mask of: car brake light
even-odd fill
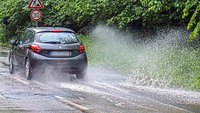
[[[80,45],[79,51],[81,52],[79,53],[83,53],[85,50],[85,46],[84,45]]]
[[[54,33],[63,32],[62,30],[61,30],[51,30],[51,32],[56,32]]]
[[[36,45],[30,45],[30,47],[29,47],[31,51],[36,53],[40,53],[42,49],[38,46]]]

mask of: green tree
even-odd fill
[[[200,27],[200,18],[199,20],[200,14],[200,2],[197,0],[187,0],[186,4],[185,2],[185,7],[183,11],[185,13],[182,15],[182,19],[183,17],[184,19],[188,17],[189,19],[190,17],[190,20],[188,24],[188,27],[186,27],[190,30],[191,28],[192,32],[193,33],[191,33],[189,38],[191,41],[197,39],[198,35],[199,37]]]
[[[42,11],[43,15],[42,21],[38,23],[41,26],[59,26],[68,27],[78,31],[89,26],[94,26],[99,23],[107,24],[117,26],[120,28],[125,28],[139,23],[140,26],[146,26],[144,27],[152,26],[154,27],[168,24],[179,23],[183,22],[182,16],[185,5],[186,0],[41,0],[45,7]],[[27,27],[32,27],[36,24],[30,20],[30,14],[31,10],[28,9],[28,4],[31,0],[0,0],[1,4],[0,5],[0,21],[6,16],[10,16],[10,23],[8,27],[9,35],[15,35],[19,33],[23,29]],[[187,9],[184,10],[187,12]],[[0,26],[1,28],[4,26]]]

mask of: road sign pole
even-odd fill
[[[36,21],[36,27],[38,27],[38,21]]]

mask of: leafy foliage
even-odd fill
[[[200,2],[196,0],[187,0],[186,4],[185,2],[185,7],[183,11],[184,13],[182,17],[184,18],[189,17],[190,19],[189,24],[188,22],[188,27],[186,28],[191,29],[194,31],[190,34],[190,40],[194,40],[199,36],[200,28],[200,18],[199,20],[200,14]]]
[[[121,0],[64,0],[42,0],[45,7],[42,11],[43,15],[43,19],[40,23],[40,26],[58,26],[69,27],[77,31],[83,28],[87,28],[87,26],[93,26],[99,23],[101,23],[118,26],[120,28],[124,28],[128,26],[133,26],[136,24],[143,26],[156,26],[164,24],[168,24],[176,22],[180,22],[182,19],[182,11],[184,7],[185,0],[179,1],[181,0]],[[26,27],[30,27],[34,25],[29,16],[31,11],[27,7],[30,0],[1,0],[0,9],[0,19],[2,20],[3,17],[8,16],[10,17],[10,25],[6,28],[10,36],[18,34],[18,32]],[[187,12],[186,8],[184,12]]]

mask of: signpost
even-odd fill
[[[42,14],[40,10],[38,9],[44,9],[44,7],[40,0],[31,0],[28,7],[29,9],[33,9],[31,12],[30,16],[32,20],[32,21],[36,22],[36,27],[38,27],[38,20],[39,22],[42,18]]]
[[[39,22],[42,18],[42,14],[40,10],[36,9],[34,9],[33,11],[32,9],[30,16],[33,22],[34,20],[36,23],[36,27],[38,27],[38,20]]]

